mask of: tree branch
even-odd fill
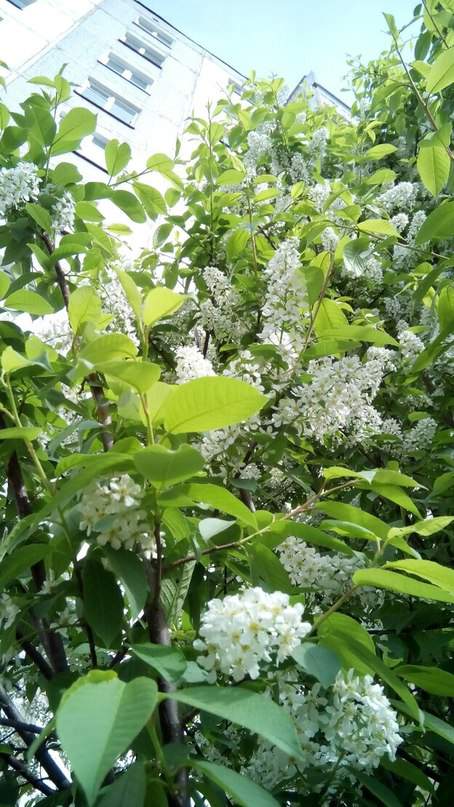
[[[70,782],[45,747],[41,746],[37,749],[35,756],[57,788],[60,790],[66,789],[70,787]],[[0,685],[0,706],[7,718],[18,726],[17,732],[28,748],[34,740],[34,733],[19,727],[24,722],[21,715],[3,688]]]
[[[3,754],[2,752],[0,758],[3,758],[11,768],[17,772],[17,773],[37,790],[46,796],[51,795],[56,792],[30,771],[22,761],[18,760],[10,754]]]

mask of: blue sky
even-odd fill
[[[318,81],[336,93],[340,91],[346,70],[346,54],[359,55],[373,59],[387,44],[386,27],[382,15],[383,11],[394,14],[399,26],[411,20],[416,0],[148,0],[150,7],[188,35],[245,74],[254,68],[262,78],[273,74],[282,75],[291,89],[305,73],[313,70]]]

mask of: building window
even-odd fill
[[[101,62],[112,71],[140,89],[147,92],[151,86],[153,82],[152,78],[134,69],[115,54],[110,53],[106,61]]]
[[[28,6],[32,4],[36,0],[7,0],[18,9],[23,9]]]
[[[75,150],[75,154],[105,173],[108,173],[105,164],[104,151],[109,139],[96,131],[91,137],[84,138],[81,150]]]
[[[161,30],[158,25],[147,18],[142,16],[137,19],[136,24],[143,30],[162,44],[170,48],[173,44],[173,40],[168,34]]]
[[[112,91],[91,80],[83,90],[78,92],[79,95],[122,122],[132,127],[140,111],[140,110]]]
[[[165,56],[146,44],[138,38],[127,32],[124,37],[120,41],[129,48],[157,67],[161,68],[165,60]]]

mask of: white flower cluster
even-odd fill
[[[403,359],[406,364],[413,364],[417,357],[425,348],[424,342],[409,328],[407,322],[401,320],[397,324],[399,347]]]
[[[282,242],[273,257],[268,264],[264,272],[268,282],[266,295],[262,311],[264,323],[259,339],[264,342],[276,345],[291,358],[301,349],[305,327],[303,314],[308,305],[306,287],[300,264],[299,243],[297,238],[293,237]]]
[[[0,168],[0,217],[4,218],[8,211],[16,209],[28,202],[32,202],[38,197],[40,189],[40,182],[37,171],[38,170],[34,164],[22,161],[12,168]]]
[[[323,210],[332,191],[329,181],[325,180],[324,182],[315,184],[312,188],[309,189],[308,195],[314,206],[320,213]]]
[[[97,543],[101,545],[109,544],[115,549],[132,549],[138,542],[145,550],[153,547],[155,541],[151,538],[149,527],[146,521],[146,513],[140,509],[142,493],[140,486],[135,483],[129,475],[125,474],[119,477],[111,479],[103,484],[97,481],[84,491],[79,504],[80,520],[80,529],[86,531],[88,536],[95,532]]]
[[[309,165],[301,153],[298,152],[292,155],[289,167],[289,172],[292,182],[296,183],[299,181],[308,182],[310,177],[310,169]]]
[[[383,271],[381,263],[378,258],[366,250],[359,255],[359,260],[353,261],[343,262],[342,269],[342,275],[349,279],[362,279],[374,285],[380,285],[383,279]]]
[[[381,416],[372,403],[378,392],[386,371],[393,368],[392,352],[384,348],[370,348],[367,352],[365,361],[361,362],[359,356],[347,356],[339,360],[329,357],[310,361],[307,370],[312,379],[311,383],[298,388],[294,392],[296,397],[281,399],[273,416],[273,425],[278,427],[284,423],[292,423],[296,420],[295,428],[306,436],[321,442],[332,439],[339,443],[347,438],[353,443],[362,443],[381,430],[382,422]]]
[[[403,440],[403,445],[402,452],[404,456],[411,457],[420,452],[431,448],[434,437],[437,430],[437,423],[431,416],[418,420],[411,430],[405,433]]]
[[[271,155],[272,149],[272,143],[270,135],[270,126],[265,124],[261,128],[254,131],[249,132],[247,137],[248,149],[243,158],[243,161],[246,167],[248,177],[254,177],[256,173],[258,164]]]
[[[75,202],[72,196],[69,192],[64,192],[63,196],[56,201],[52,208],[52,221],[54,234],[66,231],[71,231],[74,229],[75,215]]]
[[[177,357],[176,369],[177,383],[181,384],[197,378],[215,375],[211,361],[203,356],[202,352],[195,346],[183,346],[176,349],[176,359]]]
[[[287,572],[293,585],[311,590],[315,590],[323,602],[332,601],[351,585],[351,578],[355,571],[365,565],[364,559],[358,555],[349,557],[336,552],[322,554],[299,538],[290,535],[277,549],[281,563]]]
[[[206,267],[202,274],[211,297],[203,302],[200,307],[200,322],[207,332],[211,332],[219,342],[226,339],[231,341],[241,337],[244,331],[244,326],[235,309],[240,303],[240,297],[224,273],[216,267]]]
[[[354,771],[370,772],[378,766],[384,756],[394,761],[399,746],[402,742],[397,716],[383,690],[369,675],[359,676],[351,669],[347,672],[339,671],[331,689],[323,689],[318,682],[309,689],[298,683],[295,673],[284,673],[278,677],[280,703],[289,713],[295,724],[303,752],[303,762],[291,760],[265,741],[260,740],[256,750],[243,769],[244,773],[254,780],[271,789],[299,773],[305,773],[310,767],[324,771],[331,777],[330,792],[335,792],[337,787],[345,780],[354,781]],[[273,753],[279,763],[273,762]]]
[[[404,208],[412,209],[418,192],[418,185],[406,181],[395,184],[380,195],[377,200],[389,214],[396,209],[402,210]]]
[[[335,251],[339,241],[339,238],[332,227],[327,227],[321,234],[321,242],[324,250],[329,252],[333,252]]]
[[[325,736],[329,744],[328,760],[333,764],[342,759],[341,765],[357,769],[369,771],[377,767],[385,754],[391,760],[395,759],[397,749],[402,742],[396,715],[384,693],[382,686],[375,684],[371,675],[359,676],[353,670],[349,670],[347,674],[339,672],[333,685],[333,699],[326,709],[326,724],[323,728]]]
[[[10,596],[6,593],[2,593],[0,596],[0,630],[6,630],[12,626],[21,609],[15,605]]]
[[[326,150],[327,142],[329,137],[329,133],[327,127],[320,127],[318,130],[314,131],[309,146],[311,152],[321,159],[324,157]]]
[[[217,670],[239,682],[247,676],[255,680],[260,674],[260,666],[262,662],[280,664],[311,630],[311,624],[301,621],[304,609],[300,603],[290,606],[288,595],[280,592],[267,593],[258,587],[243,590],[238,594],[226,596],[223,600],[215,599],[210,601],[201,621],[200,634],[202,638],[194,642],[194,648],[204,654],[197,658],[198,663],[211,674],[212,681],[216,680]]]
[[[252,353],[248,349],[240,352],[236,358],[232,360],[224,371],[223,375],[239,379],[253,386],[259,391],[264,392],[264,386],[262,382],[262,369],[260,365],[255,359]]]
[[[409,218],[407,214],[403,213],[398,213],[391,218],[391,224],[397,229],[400,234],[404,231],[407,226],[409,222]]]

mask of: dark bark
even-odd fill
[[[47,796],[52,795],[55,791],[49,787],[46,783],[42,781],[30,771],[23,762],[17,759],[10,754],[1,754],[0,757],[4,759],[10,767],[37,790]]]

